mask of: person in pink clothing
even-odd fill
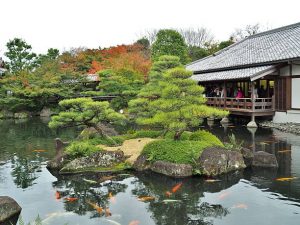
[[[237,99],[245,97],[243,95],[243,93],[240,87],[239,86],[236,97]]]

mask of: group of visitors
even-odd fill
[[[218,97],[222,98],[225,97],[225,89],[224,87],[212,86],[207,86],[205,92],[205,97]],[[226,96],[228,97],[237,98],[235,99],[245,98],[245,94],[241,87],[227,87],[226,92]],[[253,96],[255,99],[258,98],[266,98],[267,96],[267,92],[264,87],[262,84],[258,89],[257,86],[254,87]],[[250,92],[250,96],[252,96],[251,90]]]

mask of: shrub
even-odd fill
[[[185,131],[184,131],[180,137],[180,140],[189,140],[192,133],[193,132]],[[174,139],[175,131],[170,131],[166,133],[165,138],[168,139]]]
[[[229,143],[225,143],[225,148],[229,150],[237,151],[241,151],[242,147],[243,148],[242,146],[244,142],[242,141],[238,141],[235,136],[236,135],[232,134],[228,136],[229,140]]]
[[[168,139],[163,140],[158,140],[150,143],[145,146],[143,150],[142,154],[146,154],[148,156],[148,160],[153,162],[159,160],[166,161],[174,163],[181,163],[194,164],[195,160],[200,156],[204,148],[212,146],[209,142],[201,141],[176,141]]]
[[[189,140],[194,141],[202,141],[210,143],[213,146],[219,146],[224,147],[223,143],[219,140],[220,139],[211,133],[207,131],[202,130],[198,130],[190,135]]]
[[[75,158],[79,157],[88,156],[89,156],[94,153],[101,150],[101,148],[94,145],[88,141],[84,141],[78,142],[80,141],[74,141],[76,142],[72,142],[69,146],[66,147],[66,153],[71,156]]]

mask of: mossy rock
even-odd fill
[[[14,113],[13,117],[16,119],[24,119],[29,117],[28,113],[24,112],[17,112],[19,113]]]

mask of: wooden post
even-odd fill
[[[251,97],[252,107],[251,116],[251,120],[247,125],[247,127],[254,128],[258,127],[257,126],[256,122],[255,121],[255,105],[254,90],[254,82],[251,82]]]

